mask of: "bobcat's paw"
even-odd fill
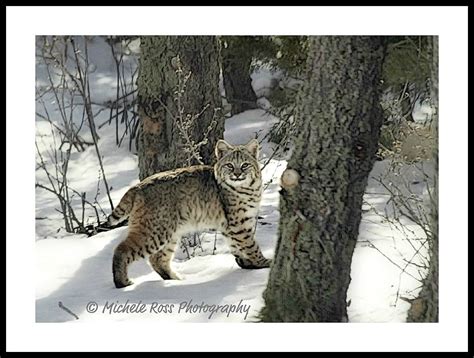
[[[182,280],[182,279],[179,275],[172,271],[171,271],[160,270],[156,272],[164,279],[162,280]]]
[[[272,260],[270,259],[266,259],[263,261],[255,263],[247,259],[236,257],[235,259],[237,264],[242,268],[245,269],[256,269],[267,268],[271,266]]]
[[[260,268],[268,268],[270,267],[272,263],[272,259],[265,259],[265,261],[261,264]]]
[[[118,281],[114,280],[115,287],[118,289],[126,287],[131,285],[134,283],[130,280],[122,281]]]
[[[174,272],[170,272],[167,279],[170,280],[182,280],[182,277],[176,273]]]

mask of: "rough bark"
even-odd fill
[[[431,237],[429,237],[429,253],[430,260],[428,272],[419,295],[413,302],[408,312],[407,322],[438,322],[439,307],[438,304],[438,213],[438,183],[437,178],[434,178],[434,187],[431,205],[430,220],[430,227]],[[436,138],[438,137],[438,38],[433,36],[430,51],[433,58],[431,66],[431,99],[435,108],[432,124]],[[438,173],[438,148],[436,145],[433,151],[433,159],[435,162],[436,173]]]
[[[382,110],[379,103],[379,84],[385,48],[384,39],[380,37],[348,37],[311,37],[310,41],[305,82],[297,100],[297,132],[294,139],[295,147],[287,169],[298,174],[289,176],[300,179],[280,191],[280,211],[281,215],[277,248],[267,287],[264,293],[265,306],[261,313],[262,320],[273,322],[336,322],[347,321],[346,294],[350,281],[351,261],[357,238],[361,216],[362,199],[375,158],[382,119]]]
[[[257,108],[256,101],[256,95],[252,87],[252,83],[250,75],[250,68],[252,60],[252,54],[249,50],[249,46],[248,41],[252,41],[250,37],[244,36],[232,36],[221,38],[224,44],[221,48],[223,81],[227,100],[231,105],[231,114],[234,115],[249,109]]]
[[[188,162],[189,154],[185,149],[184,139],[177,129],[177,116],[195,116],[202,113],[193,121],[190,140],[198,143],[204,140],[204,135],[208,133],[207,143],[198,149],[204,164],[211,164],[214,159],[214,147],[217,140],[223,137],[224,124],[221,112],[222,105],[218,87],[220,70],[217,39],[213,36],[146,36],[141,38],[140,70],[138,80],[138,93],[140,124],[139,128],[138,147],[140,179],[158,172],[184,166]],[[181,105],[177,103],[177,89],[179,76],[184,77],[191,72],[180,98]],[[206,130],[212,122],[216,122],[211,131]],[[196,159],[187,164],[197,164]],[[180,107],[184,109],[183,113],[178,112]],[[178,57],[181,63],[178,67]]]

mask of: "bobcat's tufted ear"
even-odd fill
[[[259,143],[257,139],[252,139],[252,140],[248,142],[245,146],[248,151],[257,159],[258,159],[259,149]]]
[[[215,152],[217,159],[220,159],[233,149],[234,147],[227,143],[226,141],[222,140],[218,140],[216,144],[215,151]]]

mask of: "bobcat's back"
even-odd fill
[[[129,189],[108,219],[109,225],[115,225],[131,216],[130,223],[142,221],[141,216],[146,216],[148,221],[157,225],[162,226],[164,222],[173,227],[196,226],[196,230],[205,228],[218,229],[225,224],[225,218],[218,186],[214,174],[214,169],[210,166],[198,165],[159,173],[148,177],[138,184]]]

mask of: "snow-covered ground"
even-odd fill
[[[36,321],[41,322],[52,322],[104,320],[165,320],[185,322],[253,322],[263,303],[261,295],[266,285],[269,269],[243,270],[238,267],[219,234],[208,233],[200,237],[201,245],[193,250],[191,259],[180,247],[173,263],[174,268],[184,279],[179,281],[163,281],[144,260],[133,263],[130,269],[130,276],[135,284],[119,291],[112,283],[111,263],[114,248],[125,238],[127,228],[123,227],[91,237],[65,233],[61,216],[57,211],[58,201],[55,196],[40,188],[36,188]],[[374,178],[386,172],[388,162],[376,162],[369,182],[359,238],[353,258],[351,275],[352,279],[348,293],[349,322],[404,322],[409,304],[398,297],[413,298],[418,292],[422,273],[414,265],[406,266],[406,260],[411,260],[422,241],[423,233],[413,223],[405,222],[404,229],[392,225],[375,212],[383,213],[388,199],[387,192]],[[99,145],[113,201],[116,205],[128,188],[138,182],[137,156],[126,147],[116,148],[114,131],[106,125],[99,132],[100,138]],[[257,239],[265,256],[272,257],[277,238],[278,224],[279,178],[286,166],[285,158],[273,157],[263,170],[265,188],[257,228]],[[92,200],[95,196],[106,214],[111,213],[102,180],[99,184],[100,190],[97,196],[99,168],[94,148],[90,146],[83,153],[72,152],[68,171],[69,185]],[[256,136],[262,140],[277,119],[260,108],[227,118],[224,136],[231,143],[243,143]],[[100,100],[114,98],[115,69],[102,40],[97,38],[91,45],[90,54],[95,73],[91,85],[92,93],[100,93]],[[252,75],[254,88],[264,106],[267,87],[273,85],[272,78],[280,78],[281,74],[261,69]],[[49,123],[38,118],[36,122],[37,144],[45,158],[54,144]],[[425,188],[422,174],[413,166],[407,166],[401,177],[394,178],[394,182],[402,178],[410,182],[414,191],[422,194]],[[263,140],[260,161],[265,165],[272,154],[273,145]],[[46,175],[38,168],[36,182],[46,183]],[[45,80],[43,68],[37,67],[38,84]],[[105,111],[98,114],[97,121],[101,123],[109,116]],[[77,197],[73,207],[80,208],[80,201]],[[88,212],[90,223],[94,222],[95,216]],[[419,253],[426,255],[424,247]],[[48,104],[53,108],[52,98]]]

